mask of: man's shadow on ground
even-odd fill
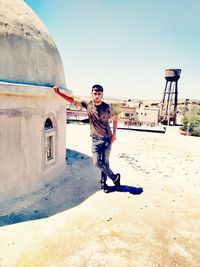
[[[121,185],[120,190],[118,191],[115,189],[115,186],[109,186],[109,192],[111,193],[115,192],[120,192],[129,193],[134,195],[138,195],[142,193],[143,193],[143,188],[139,187],[134,187],[126,185]]]
[[[68,149],[66,151],[66,172],[64,176],[54,180],[54,181],[44,184],[44,187],[35,192],[0,203],[0,227],[11,224],[27,221],[45,218],[66,210],[70,209],[80,204],[99,190],[99,182],[98,178],[100,175],[98,170],[93,166],[91,157],[82,153]],[[144,191],[142,188],[138,188],[125,185],[122,185],[120,191],[136,195],[140,194]],[[114,192],[115,191],[115,187],[111,186],[109,191]]]

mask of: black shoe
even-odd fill
[[[121,187],[120,182],[120,177],[121,177],[119,173],[118,172],[115,176],[115,180],[113,181],[116,189],[118,191],[120,191],[120,185]]]
[[[106,183],[102,183],[100,187],[100,189],[102,189],[105,193],[109,193],[110,192],[109,187]]]

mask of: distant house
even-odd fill
[[[75,122],[79,123],[81,122],[85,123],[89,122],[89,121],[86,109],[79,105],[72,103],[67,103],[66,112],[66,122],[68,123]]]
[[[156,106],[157,107],[152,106],[148,107],[149,106],[144,106],[142,102],[139,102],[134,105],[130,105],[130,102],[127,107],[127,105],[122,105],[121,108],[120,121],[124,123],[131,120],[132,124],[143,124],[150,125],[157,124],[159,121],[159,113],[160,109]]]
[[[71,110],[66,110],[66,117],[67,123],[74,122],[89,122],[89,117],[88,119],[87,111],[85,110],[75,110],[69,109]]]

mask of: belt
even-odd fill
[[[110,141],[110,138],[108,137],[98,136],[94,136],[93,135],[92,140],[97,140],[106,141]]]

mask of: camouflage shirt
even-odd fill
[[[82,101],[81,103],[82,107],[86,108],[90,123],[90,134],[92,137],[95,136],[100,136],[107,137],[111,138],[112,134],[109,123],[110,118],[115,114],[111,106],[108,104],[104,102],[101,103],[101,105],[94,105],[93,101],[88,102]]]

